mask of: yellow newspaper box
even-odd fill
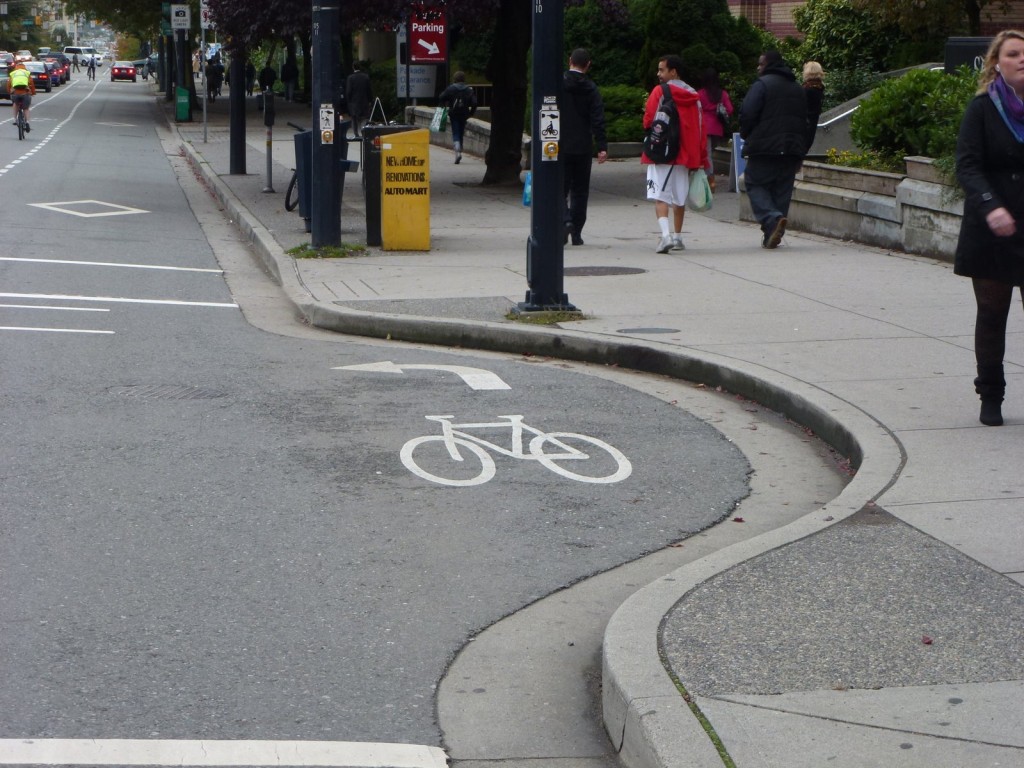
[[[430,206],[429,131],[424,129],[403,132],[381,136],[381,237],[383,250],[430,250]]]

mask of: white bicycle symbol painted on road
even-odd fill
[[[406,442],[400,453],[403,464],[417,476],[436,483],[452,486],[470,486],[486,483],[495,476],[496,467],[490,451],[517,459],[535,460],[554,473],[580,482],[610,484],[626,479],[632,472],[632,464],[619,450],[597,438],[570,432],[545,432],[525,424],[522,415],[504,415],[495,417],[506,421],[454,424],[452,415],[427,415],[427,419],[441,424],[442,434],[417,437]],[[448,450],[446,454],[438,452],[430,466],[439,463],[436,456],[456,462],[466,461],[459,448],[477,458],[480,468],[477,474],[475,463],[466,473],[467,477],[456,479],[429,472],[422,466],[429,461],[429,446],[440,443]],[[488,441],[466,430],[499,429],[511,431],[511,447],[507,448]],[[528,444],[528,453],[524,453],[524,432],[533,435]],[[573,443],[582,444],[580,448],[573,447]],[[589,466],[586,461],[594,459]]]

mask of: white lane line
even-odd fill
[[[69,329],[55,328],[30,327],[0,326],[0,331],[46,332],[57,333],[99,334],[109,335],[113,335],[115,331],[99,330]]]
[[[77,103],[75,105],[65,119],[59,123],[45,136],[43,140],[34,145],[29,145],[33,147],[19,158],[13,161],[0,169],[0,177],[15,168],[19,164],[33,155],[37,152],[56,135],[59,130],[72,119],[75,113],[82,104],[95,93],[99,81],[93,86],[92,90]],[[9,121],[3,120],[0,125],[6,124]],[[51,97],[45,101],[48,101],[56,97]]]
[[[0,261],[22,262],[33,263],[74,265],[131,268],[204,273],[217,274],[223,274],[223,270],[206,268],[191,268],[157,265],[126,263],[83,261],[77,260],[46,259],[15,257],[6,257],[0,256]]]
[[[38,305],[6,304],[0,304],[0,308],[19,309],[44,310],[68,311],[91,312],[110,312],[109,308],[93,308]]]
[[[0,764],[47,765],[252,766],[331,766],[335,768],[446,768],[447,762],[443,749],[423,745],[358,742],[290,741],[164,740],[38,739],[1,739],[0,744]]]
[[[161,305],[188,306],[226,308],[238,308],[237,303],[204,302],[154,299],[137,299],[117,297],[98,297],[67,295],[46,294],[0,293],[0,298],[21,299],[35,299],[95,302],[130,303]]]

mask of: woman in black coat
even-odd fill
[[[954,273],[972,278],[977,304],[975,348],[977,366],[976,391],[981,399],[980,422],[991,427],[1003,424],[1001,405],[1005,390],[1003,367],[1007,319],[1014,286],[1024,286],[1024,100],[1024,32],[1008,30],[996,35],[987,53],[979,81],[979,91],[967,107],[959,132],[956,155],[957,177],[965,192],[964,211],[955,258]]]

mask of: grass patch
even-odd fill
[[[525,312],[512,311],[506,314],[506,319],[527,324],[544,325],[555,325],[564,322],[583,320],[585,317],[582,312],[576,311],[547,311]]]
[[[360,244],[353,244],[343,243],[338,246],[325,246],[318,248],[313,248],[309,242],[287,250],[287,253],[297,259],[323,259],[344,258],[361,255],[367,251],[366,247]]]

